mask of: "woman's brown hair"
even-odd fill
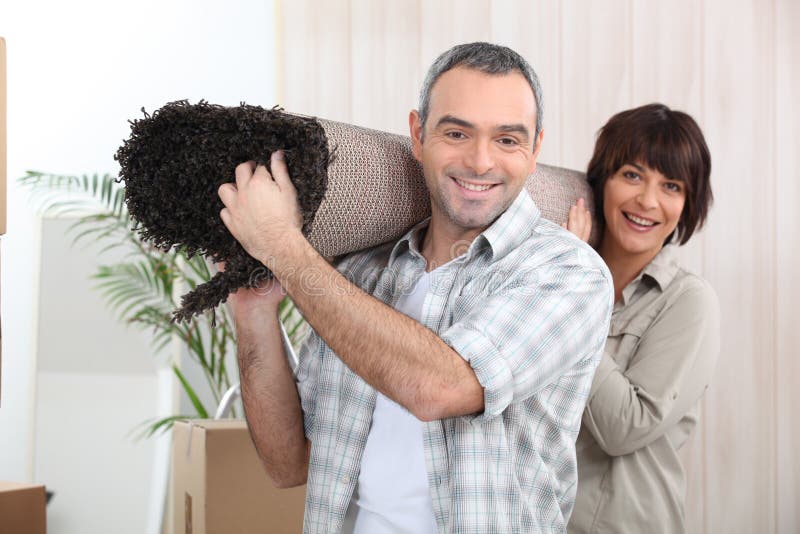
[[[662,104],[650,104],[616,114],[600,129],[592,158],[587,169],[587,179],[594,192],[595,208],[603,226],[603,193],[606,180],[626,164],[643,164],[659,172],[670,179],[685,182],[686,200],[676,230],[666,238],[665,245],[675,239],[681,245],[685,244],[694,232],[701,228],[706,219],[713,197],[710,181],[711,162],[709,150],[701,130],[692,117],[685,113],[673,110]]]

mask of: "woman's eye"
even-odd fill
[[[630,171],[626,171],[622,173],[625,178],[627,178],[633,180],[639,179],[640,177],[636,172]]]
[[[682,189],[680,184],[676,183],[669,182],[665,184],[665,187],[669,190],[673,192],[680,192]]]

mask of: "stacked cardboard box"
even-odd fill
[[[253,445],[244,420],[195,420],[175,423],[173,437],[173,494],[174,534],[229,534],[266,533],[289,534],[302,532],[302,526],[305,496],[305,487],[281,490],[274,487],[268,478]]]
[[[46,494],[44,486],[0,481],[0,533],[27,534],[46,534]]]

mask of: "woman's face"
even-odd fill
[[[659,172],[640,163],[625,164],[614,174],[608,178],[604,186],[604,203],[603,207],[605,222],[603,241],[603,248],[617,253],[648,256],[647,262],[660,251],[666,238],[674,231],[678,223],[684,206],[686,194],[684,182],[668,178]]]

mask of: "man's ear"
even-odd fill
[[[409,114],[409,126],[412,145],[412,152],[414,156],[418,161],[422,162],[422,126],[419,115],[418,110],[412,110]]]
[[[533,150],[533,156],[531,162],[531,164],[528,175],[531,175],[535,171],[538,155],[540,151],[544,133],[544,129],[542,128],[539,133],[540,134],[536,137],[535,144]]]

